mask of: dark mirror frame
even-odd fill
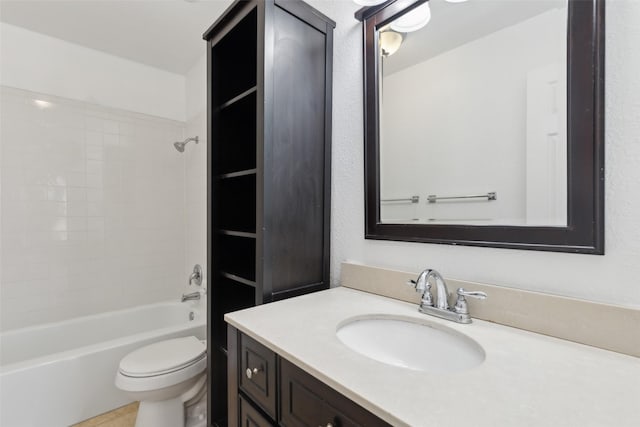
[[[380,190],[378,108],[378,56],[377,29],[404,12],[428,0],[389,0],[381,5],[360,9],[354,16],[363,22],[364,36],[365,176],[365,239],[372,239],[477,246],[593,254],[604,254],[604,4],[604,0],[568,0],[567,69],[567,154],[568,160],[567,227],[490,226],[419,224],[389,224],[380,222]]]

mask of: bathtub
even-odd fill
[[[119,362],[124,355],[141,346],[165,339],[192,335],[204,340],[207,336],[202,299],[199,303],[161,303],[71,319],[66,321],[10,331],[0,334],[0,427],[61,427],[70,425],[131,402],[113,384]]]

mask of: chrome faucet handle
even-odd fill
[[[202,267],[198,264],[196,264],[193,269],[193,271],[189,277],[189,285],[194,284],[198,286],[202,285],[203,274],[202,273]]]
[[[484,292],[480,291],[467,291],[462,288],[458,288],[456,293],[460,296],[467,297],[467,296],[476,298],[481,299],[486,299],[488,295]]]
[[[488,295],[484,292],[480,291],[467,291],[462,288],[458,288],[457,293],[458,297],[454,308],[455,313],[462,314],[469,314],[466,298],[464,297],[471,297],[479,299],[486,299]]]

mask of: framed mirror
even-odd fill
[[[365,136],[365,239],[377,239],[596,254],[604,254],[604,0],[389,0],[380,5],[361,9],[356,14],[364,28]]]

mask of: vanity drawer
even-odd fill
[[[284,359],[279,358],[280,398],[279,424],[284,427],[316,427],[320,426],[347,427],[354,427],[361,426],[366,427],[391,426],[385,422],[296,366]]]
[[[257,410],[253,406],[249,401],[245,400],[242,396],[238,396],[240,411],[240,421],[239,426],[244,427],[274,427],[274,424],[266,418]]]
[[[240,334],[240,369],[238,373],[238,377],[239,387],[258,405],[275,420],[276,416],[276,357],[275,353],[244,334]]]

